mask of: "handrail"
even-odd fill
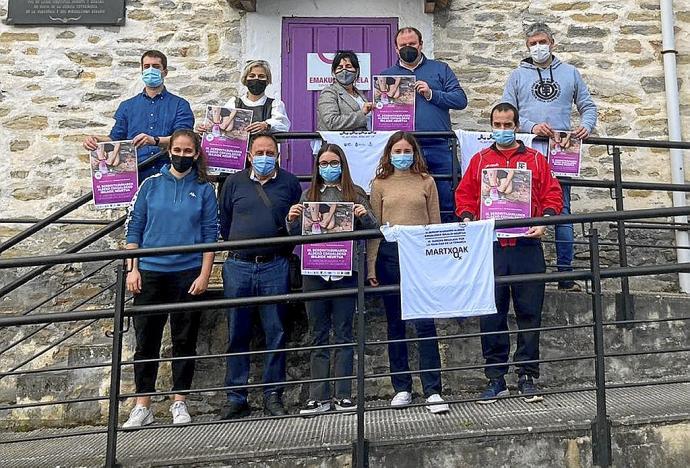
[[[144,256],[158,256],[176,253],[195,253],[237,249],[262,246],[293,245],[328,241],[373,239],[383,237],[378,229],[326,234],[319,234],[308,236],[291,236],[236,240],[191,245],[120,250],[111,250],[30,257],[20,257],[9,259],[0,259],[0,269],[44,265],[52,265],[69,263],[132,258]],[[610,212],[595,212],[586,214],[568,215],[499,220],[495,221],[495,228],[506,228],[530,226],[548,226],[566,223],[590,223],[690,215],[690,207],[674,207]]]
[[[0,254],[48,226],[67,214],[79,208],[92,200],[93,196],[91,191],[66,206],[51,214],[4,242],[0,244]],[[147,168],[153,164],[157,158],[166,152],[161,151],[137,165],[139,169]]]

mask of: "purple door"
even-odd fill
[[[398,18],[284,18],[282,28],[282,80],[281,96],[286,105],[289,117],[292,123],[291,131],[314,132],[316,127],[316,109],[319,91],[307,91],[307,53],[331,53],[341,49],[357,52],[367,52],[371,54],[371,75],[377,74],[392,64],[396,56],[394,49],[394,36],[398,27]],[[311,149],[308,140],[293,140],[283,151],[287,161],[287,169],[298,175],[307,175],[311,173],[312,163]]]

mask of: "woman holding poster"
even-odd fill
[[[374,214],[383,224],[398,225],[420,225],[437,224],[441,222],[438,192],[433,179],[429,174],[418,143],[412,134],[405,132],[396,132],[390,138],[383,152],[371,189],[371,203]],[[400,283],[400,270],[397,244],[376,239],[368,242],[368,279],[372,286]],[[434,413],[448,412],[449,408],[440,396],[442,388],[440,371],[421,372],[421,379],[428,410]],[[401,318],[400,295],[384,295],[384,303],[387,320],[388,340],[401,340],[406,338],[405,323]],[[392,375],[392,384],[396,393],[391,402],[391,407],[400,408],[412,403],[412,379],[409,373]],[[440,368],[440,358],[437,341],[432,339],[419,342],[419,370]],[[390,369],[392,373],[409,372],[407,343],[388,343]],[[413,319],[418,338],[432,338],[436,336],[434,319]]]
[[[146,179],[140,187],[130,207],[126,227],[126,249],[174,246],[216,242],[218,238],[217,202],[213,186],[207,182],[206,164],[201,156],[200,141],[191,130],[177,130],[170,137],[169,149],[171,163],[163,167],[159,173]],[[190,302],[206,291],[214,257],[214,252],[174,254],[163,256],[135,258],[128,261],[127,288],[134,296],[134,305]],[[134,316],[136,343],[134,373],[137,393],[154,393],[158,367],[158,362],[136,363],[141,360],[159,359],[161,341],[168,314]],[[196,345],[200,316],[199,310],[190,310],[169,314],[173,357],[191,356],[196,354]],[[188,390],[191,386],[195,364],[193,359],[172,361],[173,391]],[[151,396],[140,396],[123,427],[137,427],[152,424]],[[174,424],[182,424],[191,422],[183,394],[175,394],[171,409]]]
[[[330,205],[353,203],[352,208],[355,220],[355,229],[372,229],[379,225],[372,213],[365,191],[353,183],[345,154],[337,144],[323,144],[316,158],[310,185],[302,194],[301,203],[292,206],[287,217],[289,230],[292,234],[301,233],[303,217],[308,217],[312,226],[316,223],[330,222]],[[353,320],[355,308],[355,299],[351,296],[306,302],[312,346],[328,345],[332,328],[335,344],[353,343]],[[334,349],[334,375],[330,376],[330,349],[317,349],[310,353],[311,379],[326,379],[330,377],[344,377],[353,375],[353,347]],[[303,292],[330,289],[357,287],[356,261],[354,261],[352,276],[303,276]],[[299,414],[307,415],[329,411],[331,407],[331,382],[311,383],[309,399]],[[356,406],[351,397],[351,379],[335,381],[334,406],[337,411],[355,410]],[[319,203],[327,209],[310,210],[312,203]],[[310,203],[306,210],[304,203]]]
[[[370,128],[369,120],[373,102],[368,102],[365,95],[355,87],[360,71],[360,65],[356,54],[351,51],[339,51],[334,57],[331,69],[334,81],[331,85],[321,91],[318,102],[317,112],[318,116],[317,131],[366,131]]]

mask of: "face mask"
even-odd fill
[[[402,170],[406,170],[410,168],[413,163],[413,153],[403,153],[399,154],[395,154],[391,156],[391,164],[397,169]]]
[[[142,73],[142,79],[146,86],[152,88],[156,88],[162,85],[163,81],[163,76],[161,71],[155,68],[151,67],[150,68],[144,69]]]
[[[549,59],[551,55],[550,46],[547,44],[537,44],[529,48],[530,54],[534,62],[538,64],[545,63]]]
[[[252,95],[258,96],[263,94],[268,84],[267,80],[255,79],[248,79],[246,85],[249,91]]]
[[[404,46],[399,51],[399,55],[402,60],[407,63],[413,63],[417,59],[419,55],[419,51],[415,47],[409,46]]]
[[[257,175],[262,176],[266,176],[270,174],[275,170],[276,164],[276,156],[261,155],[257,155],[252,157],[251,164],[254,171]]]
[[[351,85],[356,80],[357,74],[356,72],[349,70],[345,69],[335,73],[335,78],[337,82],[344,86]]]
[[[492,137],[497,144],[503,146],[508,146],[512,144],[515,140],[515,132],[513,129],[501,130],[494,129],[492,132]]]
[[[182,156],[170,155],[172,167],[178,172],[183,173],[191,168],[194,162],[194,158],[190,157],[184,157]]]
[[[340,179],[342,170],[341,171],[341,166],[334,167],[330,166],[330,165],[324,168],[319,166],[319,173],[325,182],[330,183],[335,182]]]

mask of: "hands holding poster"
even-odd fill
[[[482,169],[480,218],[484,220],[489,219],[499,220],[504,219],[522,219],[531,217],[531,171],[526,169],[494,168]],[[498,238],[521,237],[527,233],[530,227],[517,227],[513,228],[496,229]]]
[[[415,131],[415,76],[411,75],[399,76],[386,76],[378,75],[374,77],[374,103],[372,128],[375,132],[379,130],[386,131],[390,130]]]
[[[574,136],[572,132],[558,131],[554,131],[554,137],[549,139],[549,154],[548,158],[550,166],[556,176],[569,176],[576,177],[580,175],[582,143],[580,139]]]
[[[301,262],[302,275],[341,276],[351,276],[353,259],[353,241],[337,241],[324,243],[306,244],[302,245]],[[351,232],[354,228],[354,203],[345,203],[305,202],[302,214],[302,235],[324,234],[334,232]]]
[[[252,121],[252,110],[234,109],[208,105],[205,120],[199,127],[205,131],[202,137],[202,150],[207,158],[209,173],[233,173],[245,169],[249,133],[246,129]]]
[[[96,150],[90,152],[90,161],[93,197],[95,208],[100,209],[125,207],[129,205],[138,188],[138,174],[136,149],[131,140],[99,143]]]

